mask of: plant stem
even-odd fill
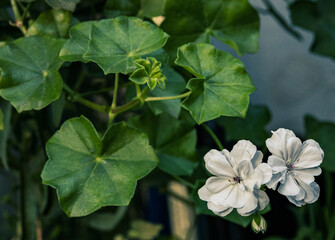
[[[18,27],[25,36],[27,32],[27,30],[23,24],[23,21],[21,16],[17,5],[15,0],[10,0],[12,8],[14,13],[15,19],[16,22],[15,22],[14,26]]]
[[[78,93],[78,95],[82,96],[82,97],[95,94],[111,91],[115,90],[114,89],[114,87],[109,87],[111,88],[105,88],[93,91],[91,91],[83,93]],[[125,83],[121,85],[119,85],[119,89],[128,87],[134,84],[132,83],[134,82],[128,82],[126,83]]]
[[[114,91],[112,103],[111,107],[112,107],[113,110],[117,105],[117,98],[119,83],[119,74],[117,73],[116,72],[115,76]]]
[[[87,100],[83,98],[79,95],[78,95],[65,83],[63,83],[63,87],[65,91],[66,91],[70,94],[70,98],[69,99],[75,102],[81,103],[83,105],[94,110],[105,113],[109,114],[109,107],[104,105],[100,105]]]
[[[174,96],[158,97],[149,97],[145,99],[145,102],[156,101],[168,100],[172,100],[177,99],[184,98],[190,95],[191,91],[190,91],[186,92],[186,93]]]
[[[84,71],[81,71],[73,88],[76,93],[79,89],[85,78],[86,74]]]
[[[139,97],[141,95],[141,91],[139,85],[137,84],[135,84],[137,97]]]
[[[186,186],[190,187],[191,188],[195,188],[195,185],[180,177],[175,175],[170,175],[177,180],[179,182],[185,185]]]
[[[202,124],[202,127],[207,131],[214,141],[220,150],[223,150],[224,149],[220,141],[213,131],[205,124]]]

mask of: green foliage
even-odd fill
[[[178,120],[166,114],[162,114],[158,116],[154,116],[149,112],[147,112],[141,116],[130,119],[130,124],[138,128],[149,136],[150,144],[154,148],[156,153],[160,160],[158,167],[162,170],[172,175],[191,175],[198,163],[195,162],[196,156],[196,133],[193,126],[183,121]]]
[[[56,10],[52,9],[41,13],[37,19],[37,20],[32,23],[28,29],[27,36],[36,35],[46,35],[57,38],[58,37],[63,38],[67,37],[71,22],[71,13],[67,11],[63,10]]]
[[[217,119],[217,123],[224,128],[225,133],[225,137],[227,141],[237,141],[241,139],[249,140],[258,146],[265,146],[266,139],[271,135],[266,131],[265,127],[269,122],[271,118],[270,112],[266,106],[256,105],[250,105],[245,119],[224,117]]]
[[[335,125],[334,123],[326,122],[322,122],[311,116],[306,116],[305,119],[306,137],[309,139],[313,139],[319,143],[325,154],[324,159],[321,165],[322,168],[328,171],[334,172],[335,170],[335,150],[334,146],[333,141],[335,134]]]
[[[166,77],[162,74],[161,69],[161,63],[158,61],[153,57],[148,57],[145,59],[140,59],[134,60],[135,66],[136,64],[136,68],[130,76],[129,79],[137,84],[144,84],[146,83],[150,89],[150,90],[154,90],[157,84],[159,84],[158,85],[160,89],[164,89],[165,85]]]
[[[4,126],[3,119],[4,116],[3,115],[2,109],[0,109],[0,130],[4,130]]]
[[[162,25],[163,30],[167,32],[171,37],[167,44],[166,48],[170,54],[174,55],[177,48],[183,44],[191,42],[201,42],[210,43],[210,37],[212,36],[232,47],[240,56],[247,52],[252,53],[258,51],[259,23],[259,18],[255,9],[251,6],[247,0],[242,0],[238,1],[232,0],[185,0],[181,1],[177,0],[166,0],[165,7],[165,14],[166,18]]]
[[[115,205],[113,206],[128,205],[134,193],[137,180],[148,174],[157,164],[158,160],[152,148],[148,144],[148,140],[145,134],[128,126],[124,123],[118,123],[111,126],[101,139],[91,122],[84,117],[68,119],[61,128],[48,142],[46,146],[46,151],[49,158],[42,172],[42,177],[43,183],[56,188],[60,204],[67,215],[72,217],[79,216],[85,216],[104,206]]]
[[[62,78],[58,71],[63,62],[58,56],[61,49],[64,43],[64,40],[47,37],[42,37],[34,36],[30,37],[20,38],[0,48],[0,65],[3,71],[0,77],[0,96],[9,101],[20,112],[33,109],[38,110],[43,108],[48,105],[53,101],[59,98],[62,88]]]
[[[335,19],[334,15],[335,9],[335,2],[332,0],[323,0],[315,1],[299,0],[290,5],[291,15],[292,22],[296,25],[311,31],[314,32],[315,36],[314,42],[310,50],[318,54],[329,56],[335,59],[335,33]]]
[[[70,11],[74,11],[76,7],[76,5],[82,0],[45,0],[51,7],[57,10],[62,9],[68,10]]]
[[[162,47],[167,41],[168,35],[159,28],[150,23],[145,22],[138,18],[121,16],[114,19],[108,19],[95,22],[86,22],[75,26],[75,30],[70,31],[70,39],[64,46],[60,54],[63,59],[68,61],[82,59],[86,61],[92,61],[97,63],[103,70],[105,74],[112,73],[129,73],[135,70],[136,66],[133,61],[140,58],[140,56],[151,53]],[[86,26],[79,26],[83,24]]]
[[[155,239],[155,237],[157,237],[162,228],[162,225],[158,224],[154,224],[141,220],[136,220],[131,223],[131,228],[128,232],[128,237],[131,239],[148,240]]]
[[[190,79],[186,87],[191,90],[191,94],[182,102],[182,106],[189,111],[198,124],[214,119],[222,115],[227,116],[231,116],[244,117],[246,113],[249,102],[249,96],[255,89],[249,76],[244,67],[242,62],[226,52],[218,50],[211,45],[202,43],[191,43],[183,46],[178,49],[178,54],[175,63],[184,68],[195,76],[195,78]]]
[[[1,123],[0,136],[0,158],[2,162],[2,165],[7,169],[8,169],[8,165],[7,148],[7,143],[11,129],[11,121],[10,123],[11,117],[11,113],[12,109],[11,105],[7,102],[0,100],[0,111],[2,116],[0,116]]]
[[[185,83],[184,78],[170,67],[166,66],[162,72],[164,76],[168,79],[166,86],[164,90],[157,88],[150,92],[148,96],[151,97],[162,97],[178,95],[182,93],[185,89],[186,84]],[[160,114],[164,112],[168,113],[176,118],[178,118],[181,109],[180,105],[181,101],[180,99],[176,99],[172,100],[154,101],[147,103],[155,115]]]

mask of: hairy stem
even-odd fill
[[[15,24],[12,24],[15,26],[19,28],[23,34],[24,35],[25,35],[27,34],[27,30],[23,23],[23,20],[21,16],[17,5],[15,0],[10,0],[11,4],[14,14],[15,20]]]
[[[190,91],[186,92],[186,93],[174,96],[158,97],[149,97],[145,99],[145,102],[156,101],[168,100],[172,100],[177,99],[184,98],[190,95],[191,91]]]

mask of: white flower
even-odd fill
[[[266,186],[275,190],[279,182],[278,192],[286,196],[289,200],[291,202],[297,206],[301,206],[307,203],[313,203],[318,199],[320,190],[318,184],[314,182],[314,176],[317,176],[321,174],[321,169],[319,166],[324,158],[324,153],[317,142],[310,139],[302,143],[300,139],[296,137],[294,133],[290,130],[281,128],[276,131],[273,134],[270,138],[266,140],[266,144],[269,150],[273,155],[269,156],[268,163],[272,168],[273,176],[271,180]]]
[[[250,215],[256,211],[264,209],[268,203],[269,199],[265,192],[260,190],[261,185],[266,183],[271,180],[272,174],[271,167],[265,163],[261,163],[263,155],[250,141],[242,140],[235,145],[230,153],[224,149],[223,151],[211,150],[204,156],[206,169],[215,176],[209,178],[206,183],[198,192],[200,199],[207,201],[207,207],[217,215],[222,216],[227,216],[235,207],[240,215],[245,216]]]

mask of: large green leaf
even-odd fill
[[[265,146],[265,140],[269,137],[269,133],[265,128],[269,122],[271,118],[270,112],[266,106],[256,105],[250,105],[245,119],[238,118],[224,117],[217,119],[218,124],[224,128],[225,133],[225,137],[227,141],[237,141],[241,139],[249,140],[258,146]]]
[[[179,48],[177,58],[175,62],[177,65],[181,66],[193,74],[195,78],[190,79],[186,87],[191,90],[191,94],[182,102],[182,106],[189,111],[198,124],[214,119],[222,115],[227,116],[231,116],[244,117],[246,113],[249,101],[249,96],[255,89],[249,75],[246,71],[242,62],[226,52],[218,50],[213,45],[202,43],[190,43]]]
[[[47,142],[46,151],[49,158],[42,172],[42,177],[43,183],[56,188],[60,204],[62,208],[68,216],[83,216],[91,213],[104,206],[115,205],[113,206],[128,205],[133,195],[136,186],[137,180],[145,176],[156,167],[158,160],[145,134],[131,127],[124,123],[118,123],[111,126],[101,139],[90,121],[83,116],[78,118],[73,118],[66,121],[58,132]]]
[[[59,10],[59,9],[63,9],[71,11],[74,11],[76,6],[81,0],[44,0],[53,8]]]
[[[167,79],[166,86],[164,90],[157,88],[150,92],[148,96],[151,97],[157,97],[172,96],[181,94],[185,89],[185,83],[184,78],[170,67],[166,66],[163,70],[163,73]],[[168,113],[176,118],[178,117],[181,109],[180,105],[181,101],[179,98],[174,100],[154,101],[148,103],[149,106],[154,113],[156,115],[160,114],[164,112]]]
[[[70,61],[80,59],[87,61],[92,61],[98,64],[103,70],[105,74],[112,73],[129,73],[136,69],[134,61],[142,56],[153,52],[165,45],[168,35],[155,25],[135,17],[129,17],[121,16],[114,19],[107,19],[93,22],[77,24],[70,32],[70,39],[65,45],[60,55],[64,60]]]
[[[314,42],[311,47],[311,51],[323,55],[329,56],[335,58],[335,17],[334,13],[335,11],[335,3],[333,0],[307,1],[303,0],[301,1],[297,1],[290,5],[291,17],[293,24],[314,32],[315,36]]]
[[[320,145],[324,152],[325,153],[323,163],[322,161],[321,167],[329,171],[335,171],[335,150],[333,142],[335,134],[335,125],[334,123],[318,121],[318,120],[311,116],[306,116],[305,118],[306,138],[316,140]]]
[[[0,95],[7,100],[20,112],[26,110],[34,109],[38,110],[43,108],[59,97],[62,90],[62,78],[58,71],[63,62],[58,56],[65,40],[49,38],[45,36],[43,37],[34,36],[17,39],[0,48],[0,67],[3,71],[0,77]]]
[[[160,160],[158,167],[162,170],[173,175],[191,175],[198,163],[193,160],[196,158],[196,132],[193,126],[183,121],[174,118],[167,114],[162,114],[158,116],[153,116],[150,111],[142,115],[133,118],[129,120],[130,124],[138,128],[149,136],[150,143],[154,148]]]
[[[165,14],[166,18],[161,26],[171,37],[166,46],[169,52],[175,55],[175,51],[180,45],[191,42],[210,42],[210,35],[216,38],[232,47],[240,56],[246,52],[252,53],[258,51],[259,23],[259,18],[256,10],[249,4],[247,0],[185,0],[181,1],[177,0],[166,0],[165,7]]]
[[[27,34],[28,36],[33,35],[46,35],[57,38],[58,37],[64,38],[67,37],[71,22],[71,13],[67,11],[63,10],[56,10],[52,9],[41,13],[37,19],[37,20],[32,23],[29,28]]]

